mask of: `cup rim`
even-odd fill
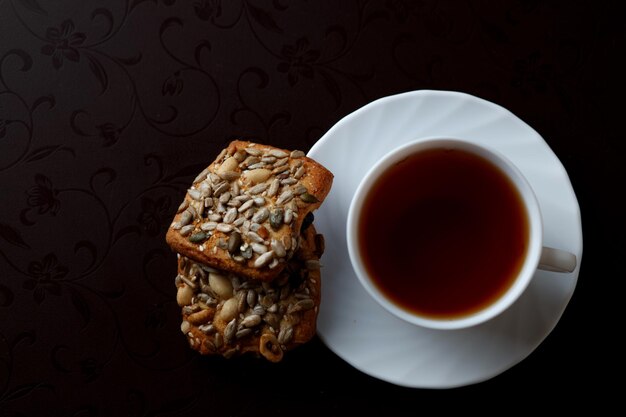
[[[346,227],[346,233],[348,252],[353,269],[362,286],[386,310],[404,321],[427,328],[444,330],[459,329],[475,326],[495,318],[511,306],[527,288],[538,266],[542,247],[543,228],[541,215],[537,198],[530,184],[515,164],[502,154],[490,147],[464,139],[448,137],[431,136],[417,139],[391,150],[375,163],[367,172],[358,185],[349,206]],[[369,191],[382,173],[391,166],[417,151],[442,147],[455,148],[470,152],[487,159],[507,175],[521,196],[528,219],[529,227],[528,247],[525,260],[513,284],[495,301],[477,312],[464,316],[452,318],[436,318],[420,316],[401,307],[391,301],[378,290],[369,277],[358,250],[358,231],[359,211]]]

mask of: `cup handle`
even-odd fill
[[[572,272],[576,267],[577,261],[576,256],[566,251],[543,246],[538,268],[543,270],[557,272]]]

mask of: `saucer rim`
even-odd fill
[[[556,165],[550,169],[558,168],[560,172],[559,185],[563,180],[567,181],[563,185],[568,187],[575,203],[570,209],[574,208],[578,231],[577,236],[580,249],[578,253],[578,265],[572,275],[573,282],[569,291],[563,295],[564,300],[555,318],[550,321],[550,325],[542,326],[545,330],[542,337],[531,347],[517,357],[508,361],[508,364],[490,369],[479,378],[474,378],[470,381],[465,380],[458,383],[447,383],[426,385],[412,383],[368,370],[367,367],[357,362],[349,355],[344,354],[334,347],[332,342],[321,327],[318,333],[319,337],[328,348],[355,368],[371,376],[397,385],[415,388],[450,388],[469,385],[487,380],[496,376],[516,365],[534,351],[545,339],[559,322],[570,301],[576,287],[580,265],[582,258],[582,229],[580,215],[580,208],[569,177],[564,167],[545,141],[537,132],[507,109],[487,100],[462,92],[439,90],[416,90],[380,98],[371,102],[349,114],[340,120],[323,135],[311,148],[308,155],[315,159],[317,154],[330,142],[336,131],[342,128],[373,108],[386,105],[397,100],[410,100],[416,97],[434,95],[447,95],[456,100],[464,100],[475,101],[479,104],[486,105],[491,111],[498,112],[502,117],[506,117],[519,124],[521,128],[525,130],[524,134],[531,145],[542,147],[542,152],[547,152],[551,154]],[[446,332],[454,332],[460,330],[442,330]],[[389,146],[388,151],[394,149]],[[529,138],[531,134],[535,139]],[[343,262],[349,262],[348,258]],[[525,171],[520,167],[521,172]]]

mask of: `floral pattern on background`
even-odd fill
[[[621,15],[575,1],[564,10],[553,3],[530,2],[367,0],[342,1],[232,0],[88,0],[82,1],[0,0],[0,411],[1,416],[39,415],[41,404],[66,416],[130,415],[140,416],[205,414],[208,402],[213,415],[287,415],[314,394],[319,407],[346,415],[355,410],[333,408],[352,384],[371,393],[388,394],[399,403],[413,401],[414,391],[396,391],[363,377],[324,348],[319,339],[293,353],[285,363],[273,368],[253,360],[233,363],[195,356],[180,336],[179,309],[175,300],[176,257],[164,243],[164,234],[189,183],[230,139],[241,138],[306,151],[341,117],[379,97],[420,88],[461,90],[497,102],[522,115],[564,155],[564,164],[580,169],[592,155],[610,159],[609,135],[597,135],[583,123],[599,109],[611,88],[588,64],[612,56]],[[358,408],[387,415],[365,394]],[[619,117],[609,109],[595,120],[600,127]],[[578,148],[586,136],[594,136],[593,151]],[[327,377],[336,372],[351,379],[342,381]],[[616,165],[601,163],[607,173],[617,171]],[[562,370],[566,373],[569,355],[563,355]],[[599,65],[605,71],[617,71],[608,65]]]

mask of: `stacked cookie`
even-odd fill
[[[182,308],[183,319],[181,329],[187,337],[191,347],[203,354],[219,354],[228,357],[248,352],[259,354],[274,362],[281,361],[284,352],[311,339],[315,333],[315,327],[320,298],[321,281],[319,259],[324,251],[323,238],[314,231],[312,211],[319,207],[330,190],[334,175],[300,151],[291,151],[243,141],[234,141],[218,155],[214,162],[198,175],[186,195],[166,235],[167,243],[178,253],[177,302]]]

